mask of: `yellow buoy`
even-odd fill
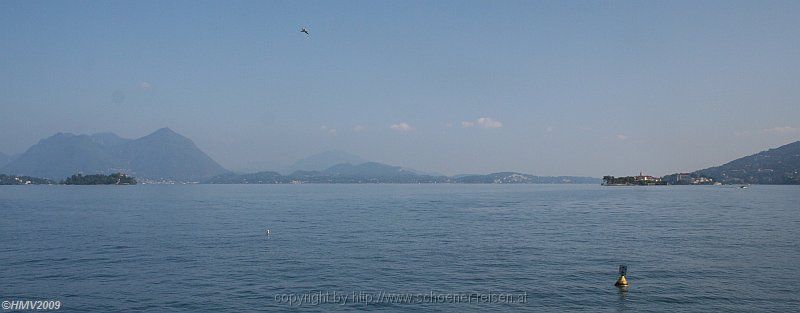
[[[627,272],[627,266],[625,265],[620,265],[619,268],[619,277],[615,284],[615,286],[620,287],[627,287],[628,283],[626,278]]]
[[[625,276],[620,276],[617,281],[616,280],[615,286],[620,287],[628,286],[628,284],[627,280]]]

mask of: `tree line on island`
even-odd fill
[[[115,173],[110,175],[98,174],[87,175],[77,174],[73,175],[63,180],[58,182],[48,179],[35,177],[0,174],[0,185],[52,185],[56,184],[69,185],[133,185],[137,184],[136,179],[123,173]]]

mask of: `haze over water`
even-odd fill
[[[107,311],[188,311],[225,312],[290,310],[289,304],[276,302],[275,295],[312,292],[419,293],[506,292],[527,294],[527,303],[435,304],[336,304],[302,305],[299,310],[321,312],[359,310],[391,311],[478,312],[490,310],[529,311],[639,312],[716,312],[791,311],[800,306],[800,275],[795,264],[800,255],[800,189],[796,186],[751,186],[748,190],[726,186],[605,187],[589,185],[141,185],[131,186],[3,186],[0,190],[0,295],[4,299],[53,299],[62,301],[64,312]],[[622,294],[613,286],[618,264],[628,264],[631,288]]]

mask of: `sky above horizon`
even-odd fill
[[[303,157],[326,150],[343,150],[370,160],[448,174],[516,171],[540,175],[627,175],[642,172],[657,175],[701,169],[800,139],[800,1],[783,1],[310,1],[1,1],[0,16],[0,153],[21,153],[40,139],[58,132],[88,133],[111,132],[133,139],[167,126],[190,139],[227,169],[246,171],[280,169]],[[306,26],[311,36],[298,32]]]

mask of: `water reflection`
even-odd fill
[[[617,312],[626,312],[628,309],[626,303],[627,305],[626,297],[627,299],[628,292],[629,290],[629,286],[620,286],[622,287],[617,287],[618,291]]]

